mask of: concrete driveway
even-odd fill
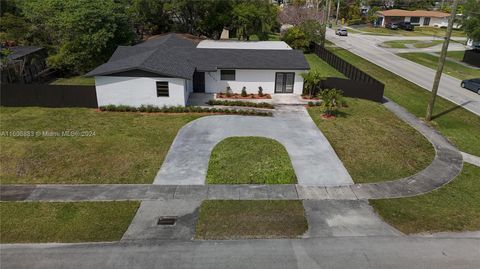
[[[217,143],[228,137],[241,136],[258,136],[274,139],[281,143],[287,150],[300,185],[325,186],[336,186],[353,184],[351,177],[327,140],[314,123],[303,106],[279,106],[272,117],[234,116],[227,115],[203,117],[188,124],[180,130],[171,147],[162,166],[155,179],[153,184],[172,185],[204,185],[211,152]]]
[[[389,50],[376,45],[388,40],[419,40],[432,39],[432,37],[412,37],[390,36],[375,36],[369,35],[351,34],[347,37],[337,37],[332,29],[327,30],[327,38],[338,46],[347,50],[402,77],[430,91],[433,84],[435,74],[435,70],[429,68],[405,59],[396,55]],[[464,89],[460,87],[460,80],[443,73],[439,88],[438,94],[442,97],[480,116],[480,95]],[[452,45],[453,48],[459,45]]]

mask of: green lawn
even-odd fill
[[[95,81],[93,77],[75,76],[74,77],[64,78],[59,78],[52,82],[51,85],[80,85],[93,86],[95,85]]]
[[[385,91],[385,96],[402,106],[419,118],[423,118],[425,115],[427,104],[430,96],[430,92],[370,62],[343,49],[337,48],[328,48],[333,52],[370,75],[386,84]],[[480,117],[438,96],[434,111],[434,119],[431,123],[431,126],[438,130],[449,139],[461,150],[475,155],[480,156],[480,141],[477,136],[480,132]]]
[[[401,231],[408,234],[412,233],[431,232],[454,231],[476,231],[480,230],[480,186],[479,182],[480,168],[469,164],[465,164],[462,172],[455,180],[439,189],[424,195],[408,198],[377,200],[371,200],[370,203],[384,220],[391,224]]]
[[[448,51],[447,54],[447,59],[450,58],[454,60],[461,61],[462,61],[465,53],[465,51]],[[440,52],[436,52],[436,54],[440,55]]]
[[[414,44],[418,42],[417,40],[392,40],[390,41],[386,41],[382,43],[381,44],[382,47],[393,48],[407,48],[406,44]]]
[[[418,48],[426,48],[435,46],[441,44],[443,44],[443,41],[439,40],[431,40],[433,41],[422,42],[418,42],[412,45],[415,47]]]
[[[457,78],[461,80],[480,77],[480,69],[476,69],[468,67],[458,63],[451,61],[447,59],[445,63],[443,73],[450,75]],[[400,53],[396,54],[404,58],[430,68],[436,70],[439,61],[439,57],[431,54],[425,53]]]
[[[292,184],[297,183],[296,176],[287,152],[283,146],[278,142],[271,139],[260,137],[230,137],[217,144],[213,150],[210,158],[208,170],[206,178],[208,184]]]
[[[412,45],[416,48],[426,48],[438,45],[443,43],[443,41],[437,40],[428,41],[420,40],[392,40],[390,41],[386,41],[381,44],[382,47],[393,48],[400,48],[400,49],[404,48],[408,48],[407,44]]]
[[[198,118],[201,114],[172,114],[168,115],[132,113],[99,112],[93,109],[73,108],[58,109],[33,107],[29,108],[12,108],[0,107],[0,132],[0,143],[1,147],[0,156],[0,176],[2,184],[13,184],[66,183],[70,184],[87,183],[109,184],[114,183],[151,183],[160,167],[169,148],[179,129],[187,123]],[[80,137],[6,137],[4,132],[19,131],[41,131],[59,132],[66,131],[91,131],[94,136]]]
[[[111,241],[120,240],[133,218],[140,203],[135,201],[129,201],[125,202],[68,202],[64,203],[42,202],[0,202],[0,229],[1,233],[0,240],[1,243],[28,243],[51,242],[75,242],[98,241]]]
[[[301,201],[278,200],[259,200],[255,201],[223,200],[210,200],[202,203],[196,228],[196,238],[210,240],[241,239],[291,238],[297,238],[305,233],[309,227],[305,217],[303,205]]]
[[[433,147],[422,135],[398,118],[381,104],[366,100],[347,98],[348,107],[340,109],[342,113],[338,118],[326,120],[321,118],[322,110],[318,107],[308,108],[308,112],[321,131],[327,138],[341,160],[356,183],[363,183],[384,181],[396,179],[412,175],[421,170],[430,164],[435,154]]]
[[[346,78],[343,74],[338,71],[327,63],[321,59],[315,54],[305,54],[305,57],[309,64],[312,71],[315,70],[319,72],[325,77],[333,77]]]
[[[366,32],[373,34],[386,35],[390,35],[413,36],[445,36],[447,30],[442,28],[426,27],[415,27],[414,31],[407,31],[399,29],[397,30],[393,30],[381,27],[376,28],[372,27],[361,27],[356,29],[361,31]],[[452,31],[452,37],[466,37],[466,35],[463,31],[457,30]]]

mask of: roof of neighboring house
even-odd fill
[[[203,40],[198,44],[197,48],[232,49],[254,49],[259,50],[257,49],[276,50],[291,50],[292,48],[287,44],[283,41],[252,41],[246,42],[242,41],[222,40]]]
[[[119,46],[107,63],[101,65],[96,68],[87,74],[87,76],[95,76],[108,75],[133,70],[141,70],[169,77],[177,77],[191,79],[195,70],[204,71],[215,71],[219,69],[256,69],[301,70],[309,69],[309,66],[305,59],[302,52],[297,50],[239,49],[223,49],[197,48],[198,40],[193,39],[179,34],[167,34],[155,38],[134,46]]]
[[[390,9],[392,10],[378,11],[379,15],[380,14],[387,17],[430,17],[441,18],[448,17],[451,15],[448,13],[438,11],[434,11],[418,10],[412,11],[396,9]]]
[[[32,46],[14,46],[7,49],[11,51],[11,53],[6,57],[10,60],[14,60],[36,52],[41,50],[44,48]]]

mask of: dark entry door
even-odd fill
[[[293,93],[294,79],[295,73],[285,73],[281,72],[283,73],[276,73],[275,82],[275,93]]]
[[[195,92],[204,93],[205,91],[205,73],[203,72],[196,72],[195,70],[193,77],[193,91]]]

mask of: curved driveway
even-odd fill
[[[321,186],[336,186],[353,184],[352,179],[325,137],[319,130],[308,114],[305,108],[301,106],[287,106],[276,109],[273,117],[232,116],[224,115],[204,117],[187,124],[179,131],[153,184],[166,185],[204,185],[211,152],[216,144],[226,138],[236,136],[254,136],[267,137],[276,140],[285,146],[291,160],[300,185]]]

